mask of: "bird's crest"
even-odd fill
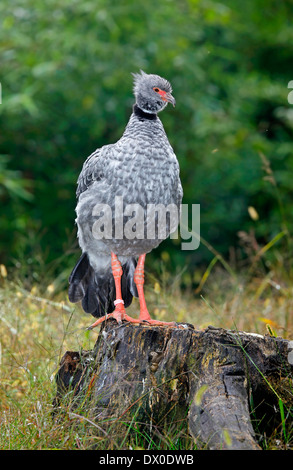
[[[152,74],[147,74],[142,70],[140,70],[140,73],[132,73],[132,75],[134,79],[134,93],[135,95],[142,84],[142,83],[146,81],[150,81],[154,86],[159,86],[164,90],[169,93],[172,93],[172,89],[171,85],[168,80],[167,80],[163,78],[158,75]]]
[[[134,79],[134,93],[136,93],[139,87],[139,86],[143,80],[147,75],[143,70],[140,70],[140,73],[132,73],[132,75]]]

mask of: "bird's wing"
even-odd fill
[[[84,163],[82,170],[78,178],[76,194],[77,198],[85,191],[95,182],[102,181],[104,177],[104,173],[105,163],[109,155],[109,152],[112,145],[107,145],[98,149],[89,156]]]

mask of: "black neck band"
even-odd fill
[[[147,113],[145,112],[135,104],[133,107],[133,111],[134,113],[139,119],[144,120],[155,120],[157,119],[157,115],[152,113]]]

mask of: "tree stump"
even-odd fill
[[[113,320],[108,320],[102,326],[93,351],[66,352],[61,361],[59,370],[56,376],[57,392],[54,403],[56,411],[69,391],[74,398],[71,406],[72,410],[82,402],[92,419],[97,423],[105,434],[110,434],[121,420],[139,423],[140,429],[147,428],[150,434],[167,426],[178,426],[179,431],[186,424],[187,431],[194,439],[196,448],[219,449],[260,449],[255,430],[258,422],[257,433],[269,433],[281,421],[280,400],[284,409],[293,405],[293,368],[288,359],[290,342],[279,337],[264,336],[210,327],[201,332],[187,324],[177,328],[134,325],[123,322],[120,326]],[[111,425],[109,432],[102,429],[105,422]],[[125,432],[119,443],[126,444]]]

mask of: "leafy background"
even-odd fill
[[[176,109],[168,108],[161,116],[170,141],[180,161],[185,203],[201,204],[201,235],[222,257],[233,258],[239,268],[245,263],[247,239],[252,239],[260,246],[264,246],[286,226],[286,230],[292,230],[293,108],[288,102],[288,83],[293,78],[292,65],[293,49],[292,2],[288,0],[224,1],[204,0],[120,1],[115,3],[104,0],[49,0],[45,2],[28,0],[5,1],[0,4],[1,27],[0,32],[2,103],[0,107],[0,181],[1,227],[0,258],[3,265],[16,267],[20,274],[40,281],[45,271],[57,276],[64,282],[79,252],[76,244],[74,218],[76,180],[86,157],[96,148],[115,141],[121,136],[130,114],[133,102],[131,73],[139,70],[162,75],[171,81],[177,102]],[[179,266],[187,266],[186,283],[196,266],[206,266],[214,255],[203,243],[195,252],[182,252],[177,242],[168,241],[150,256],[155,261],[163,256],[172,272]]]
[[[288,102],[289,83],[293,78],[292,59],[293,55],[292,0],[160,0],[121,0],[114,2],[103,0],[1,0],[0,5],[0,77],[2,96],[0,107],[0,395],[0,449],[88,449],[94,441],[102,449],[108,448],[106,442],[96,440],[96,423],[91,423],[92,411],[81,410],[72,417],[70,406],[64,410],[64,420],[52,420],[52,403],[56,390],[54,378],[64,351],[90,350],[99,334],[99,329],[85,330],[91,322],[78,304],[70,304],[67,296],[68,276],[79,254],[74,219],[76,181],[85,158],[96,148],[119,139],[130,116],[133,101],[131,73],[140,70],[161,75],[172,81],[177,108],[168,107],[161,116],[170,141],[179,159],[184,190],[184,203],[201,205],[201,243],[196,251],[182,251],[177,240],[168,240],[147,257],[146,295],[149,309],[155,319],[191,323],[203,331],[208,325],[292,339],[293,326],[292,255],[292,235],[293,105]],[[293,449],[292,404],[279,402],[279,425],[263,433],[263,423],[278,415],[274,402],[268,403],[269,415],[262,416],[251,395],[250,410],[258,441],[263,449]],[[131,447],[135,449],[192,449],[198,446],[176,426],[160,430],[159,445],[153,434],[142,435],[134,422],[126,423],[123,416],[121,424],[123,439],[129,434]],[[129,315],[138,316],[138,298],[129,307]],[[99,421],[98,426],[108,433],[109,423]],[[288,372],[288,384],[292,384],[292,373]],[[273,391],[276,383],[268,384]]]

